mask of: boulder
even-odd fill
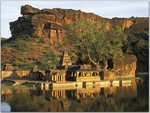
[[[118,71],[119,73],[120,71],[119,75],[122,76],[135,76],[136,66],[137,59],[135,55],[133,55],[125,54],[122,58],[118,58],[114,60],[114,68],[113,69]]]
[[[137,59],[135,55],[132,55],[126,54],[122,57],[120,57],[113,60],[113,69],[105,71],[104,73],[105,75],[105,79],[114,79],[121,76],[122,77],[135,77],[136,65]]]
[[[26,6],[22,6],[21,9],[21,14],[24,15],[35,14],[39,12],[40,10],[36,8],[33,8],[33,7],[29,5],[24,5]]]

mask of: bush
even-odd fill
[[[16,70],[21,69],[32,69],[34,66],[34,64],[30,63],[25,63],[18,61],[17,61],[13,64],[14,66],[15,71]]]
[[[131,43],[133,43],[138,41],[138,38],[135,36],[131,34],[127,34],[127,40]]]
[[[57,65],[58,63],[58,59],[57,61],[56,56],[54,52],[44,52],[44,56],[46,60],[49,60],[53,63],[51,64]]]
[[[23,35],[22,38],[23,39],[27,41],[31,38],[29,35]]]
[[[37,64],[40,69],[47,69],[51,66],[50,65],[47,61],[42,60],[44,61],[38,61]]]
[[[35,38],[42,38],[36,34],[32,34],[32,37]]]
[[[43,43],[44,45],[45,42],[43,38],[40,38],[39,41],[39,43]]]
[[[1,69],[0,67],[1,70],[0,71],[3,71],[4,69],[4,64],[1,64]]]

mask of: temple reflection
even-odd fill
[[[137,96],[137,89],[136,82],[134,81],[132,81],[131,85],[114,87],[113,86],[111,87],[101,88],[97,86],[98,87],[88,88],[81,88],[69,90],[61,89],[55,89],[47,91],[45,91],[45,98],[47,99],[51,99],[51,98],[60,100],[67,99],[76,99],[93,98],[103,96],[112,95],[117,98],[126,97],[133,97]]]
[[[124,107],[129,105],[131,103],[138,104],[140,104],[136,102],[140,102],[138,99],[142,99],[138,97],[138,93],[140,93],[141,92],[137,92],[137,85],[135,81],[132,81],[130,87],[129,85],[125,86],[121,86],[113,87],[115,86],[107,87],[103,87],[103,88],[96,86],[94,87],[80,88],[69,90],[71,89],[59,89],[43,90],[39,89],[35,90],[29,89],[31,90],[19,90],[14,93],[12,91],[12,95],[10,95],[10,91],[7,95],[6,93],[8,92],[7,90],[3,90],[2,97],[2,99],[6,101],[10,101],[12,103],[16,102],[21,103],[23,102],[27,106],[31,109],[38,111],[54,111],[52,112],[61,111],[96,111],[95,108],[99,111],[123,111],[123,109],[128,109]],[[20,106],[18,105],[20,104],[11,104],[12,108],[17,108],[18,111],[24,109],[24,105]],[[145,99],[143,103],[144,106]],[[30,107],[32,104],[31,108]]]

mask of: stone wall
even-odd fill
[[[88,77],[85,76],[83,77],[75,77],[75,81],[80,82],[84,82],[82,81],[88,82],[86,81],[91,81],[95,82],[96,81],[100,81],[100,76],[86,76]]]
[[[20,70],[16,71],[2,71],[1,73],[1,77],[2,79],[9,78],[18,78],[29,77],[30,71],[31,70]]]
[[[1,79],[8,78],[10,78],[13,72],[14,71],[2,71],[1,74]]]

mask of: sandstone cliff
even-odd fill
[[[99,16],[91,13],[87,13],[81,12],[79,9],[78,11],[70,9],[60,9],[56,8],[52,9],[41,9],[41,10],[28,5],[26,5],[21,7],[21,13],[23,16],[18,18],[18,20],[10,23],[10,28],[12,35],[12,37],[15,37],[19,35],[27,35],[34,36],[34,35],[38,36],[42,38],[46,38],[50,39],[52,43],[59,43],[63,41],[64,36],[62,28],[63,25],[66,24],[71,23],[77,20],[82,19],[89,19],[92,21],[102,21],[102,18]]]
[[[103,18],[99,16],[92,13],[86,13],[79,10],[65,9],[53,8],[55,9],[41,9],[41,10],[28,5],[26,5],[21,7],[21,11],[22,17],[19,17],[18,20],[15,21],[10,23],[10,28],[12,36],[13,37],[15,37],[19,35],[25,35],[34,36],[34,35],[38,36],[42,38],[48,38],[50,39],[52,43],[59,43],[63,41],[64,36],[63,32],[62,27],[64,24],[68,24],[81,19],[89,19],[90,21],[99,22],[106,21],[107,23],[107,29],[109,29],[117,25],[121,26],[123,30],[127,30],[130,28],[134,28],[139,23],[147,25],[148,19],[146,18],[142,19],[138,18],[115,18],[111,19]],[[139,28],[140,30],[141,31],[149,26],[145,26],[144,28]]]

